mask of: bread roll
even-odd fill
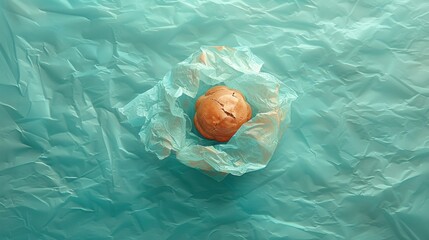
[[[194,118],[194,123],[199,133],[206,138],[222,142],[228,142],[241,126],[251,118],[252,112],[250,105],[246,101],[242,93],[237,90],[229,88],[225,86],[215,86],[207,91],[204,95],[199,98],[196,103],[196,112]]]

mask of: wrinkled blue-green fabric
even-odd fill
[[[429,235],[429,95],[429,4],[423,0],[385,0],[241,1],[128,1],[2,0],[0,7],[0,239],[320,239],[427,239]],[[221,183],[196,170],[183,165],[172,156],[160,161],[141,144],[138,129],[130,125],[117,110],[158,83],[169,70],[204,45],[246,46],[265,63],[260,71],[272,74],[300,96],[292,103],[290,124],[266,168],[240,176],[227,176]]]
[[[229,174],[240,176],[247,172],[263,169],[269,162],[290,119],[290,109],[292,101],[296,99],[296,93],[272,75],[260,71],[263,62],[258,58],[246,47],[205,46],[172,68],[158,84],[151,89],[141,94],[119,110],[133,126],[141,128],[139,134],[146,150],[155,153],[159,159],[164,159],[174,151],[178,160],[188,166],[201,170],[218,181],[222,180]],[[253,116],[248,122],[244,123],[232,138],[225,144],[203,138],[196,130],[191,120],[195,114],[194,106],[198,97],[203,95],[210,87],[221,85],[240,90],[252,108]]]

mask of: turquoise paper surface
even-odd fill
[[[429,59],[429,4],[424,0],[298,1],[128,1],[2,0],[0,7],[0,239],[320,239],[427,239],[429,235]],[[139,136],[140,129],[132,126],[117,110],[159,83],[167,72],[203,46],[225,46],[247,46],[264,64],[261,71],[271,74],[297,93],[298,97],[291,106],[291,121],[267,166],[263,169],[238,176],[228,176],[220,182],[178,162],[174,154],[160,162],[155,154],[147,151]]]

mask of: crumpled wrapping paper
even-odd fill
[[[221,181],[228,174],[240,176],[247,172],[262,169],[267,165],[273,154],[290,118],[289,113],[291,102],[296,99],[296,93],[271,74],[260,72],[263,62],[254,55],[245,47],[235,47],[214,46],[204,47],[176,66],[154,87],[138,96],[125,106],[119,109],[133,126],[141,129],[139,134],[145,145],[145,149],[156,154],[159,159],[167,158],[174,150],[179,161],[186,165],[203,171],[215,179]],[[254,116],[240,128],[234,136],[226,143],[219,144],[215,141],[205,139],[198,134],[192,121],[195,111],[194,107],[197,99],[212,87],[221,84],[237,90],[243,93],[253,110]]]
[[[428,54],[429,5],[424,0],[298,1],[87,1],[3,0],[0,6],[0,239],[307,239],[427,239],[429,216],[429,122]],[[142,147],[137,128],[130,126],[116,110],[151,88],[171,69],[203,45],[248,46],[254,54],[264,61],[262,71],[270,73],[298,93],[291,109],[291,122],[267,167],[238,177],[228,176],[220,183],[170,157],[162,161]]]

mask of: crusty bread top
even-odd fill
[[[196,103],[196,113],[194,117],[194,124],[201,135],[208,139],[212,139],[221,142],[227,142],[236,132],[241,126],[251,118],[252,112],[250,105],[246,101],[242,93],[237,90],[229,88],[225,86],[215,86],[207,91],[204,95],[199,98]]]

